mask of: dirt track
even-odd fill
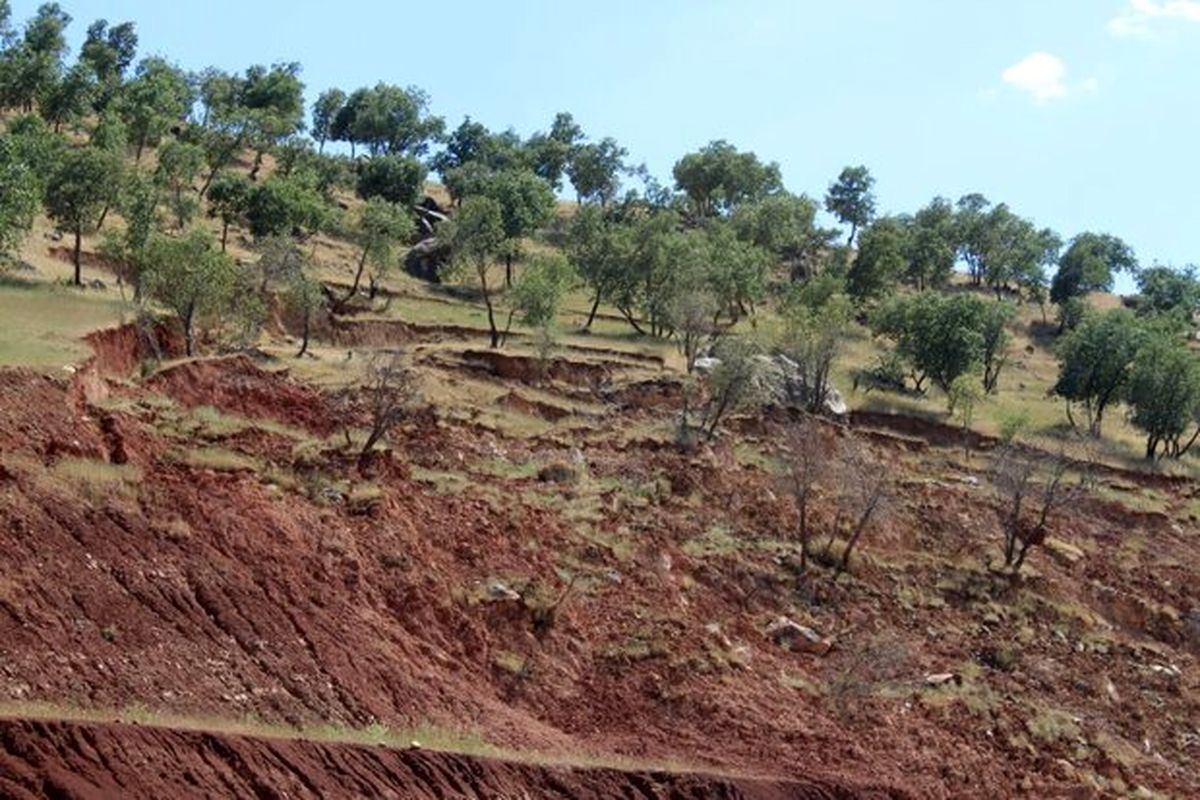
[[[140,726],[48,721],[0,720],[0,796],[17,800],[51,797],[63,800],[218,797],[259,798],[565,798],[676,798],[680,800],[867,800],[889,796],[821,784],[651,772],[633,773],[601,768],[556,768],[430,751],[226,735]]]

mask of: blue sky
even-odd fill
[[[613,135],[664,181],[678,156],[718,137],[780,163],[789,189],[820,196],[843,164],[864,163],[875,173],[880,206],[887,211],[911,211],[937,194],[953,197],[975,190],[1069,236],[1082,230],[1104,230],[1126,238],[1145,263],[1200,263],[1200,0],[863,0],[839,2],[804,0],[544,0],[334,3],[299,0],[285,4],[240,0],[64,0],[76,45],[91,19],[136,20],[144,53],[162,53],[190,69],[211,65],[237,70],[257,61],[299,60],[311,97],[328,86],[351,88],[380,80],[423,87],[452,126],[467,113],[494,128],[514,127],[523,134],[548,125],[556,110],[570,110],[593,137]],[[13,15],[18,22],[31,14],[36,3],[17,0]]]

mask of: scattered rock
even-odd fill
[[[935,687],[939,687],[951,684],[957,686],[961,686],[963,682],[961,674],[953,672],[945,672],[925,675],[924,682],[926,686]]]
[[[825,655],[832,649],[832,639],[824,638],[811,628],[800,624],[786,617],[781,616],[768,626],[765,632],[766,636],[789,651]]]
[[[1076,564],[1085,557],[1085,552],[1078,547],[1058,538],[1052,536],[1046,538],[1043,546],[1053,558],[1065,566],[1070,566]]]
[[[493,581],[488,587],[488,598],[494,601],[521,601],[521,595],[501,581]]]

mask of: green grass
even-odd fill
[[[258,471],[260,466],[258,461],[248,456],[227,449],[215,447],[206,447],[202,448],[184,450],[174,454],[178,462],[199,469],[207,469],[220,472],[247,471]]]
[[[40,368],[77,364],[89,356],[89,350],[82,337],[95,330],[118,325],[123,321],[123,303],[92,290],[70,288],[53,284],[30,282],[0,275],[0,366],[30,366]]]
[[[66,458],[55,463],[50,469],[50,474],[61,483],[70,487],[93,503],[99,503],[111,497],[131,498],[136,496],[137,488],[143,478],[141,472],[136,466],[113,464],[95,459],[77,458]]]

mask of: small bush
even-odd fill
[[[539,470],[537,476],[539,481],[550,483],[575,483],[578,479],[578,471],[573,467],[563,462],[554,462],[543,467]]]

